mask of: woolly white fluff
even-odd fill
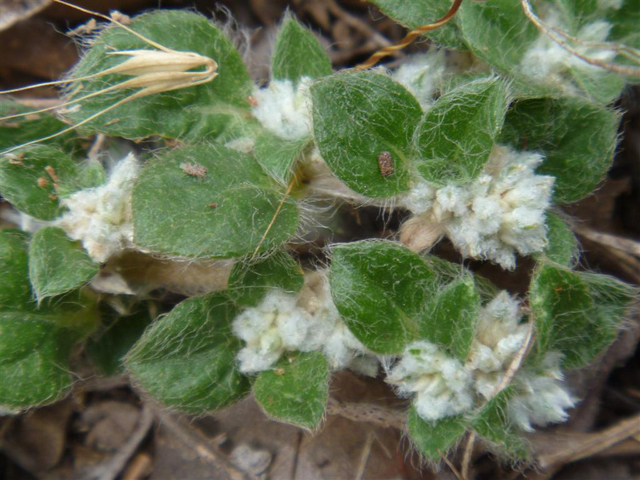
[[[502,291],[490,302],[480,310],[474,339],[466,367],[474,371],[474,387],[477,393],[488,399],[494,395],[504,375],[515,355],[523,346],[528,334],[529,325],[520,323],[522,316],[519,302],[509,295],[506,291]]]
[[[247,344],[239,353],[237,359],[242,373],[253,373],[271,368],[285,351],[297,350],[305,352],[321,350],[326,357],[331,370],[339,370],[349,367],[366,374],[374,375],[377,370],[377,360],[369,355],[366,349],[352,334],[340,318],[328,292],[328,288],[324,281],[318,289],[305,288],[298,297],[277,288],[269,292],[257,307],[247,309],[236,317],[233,322],[233,332]]]
[[[427,341],[418,341],[411,344],[406,348],[401,360],[388,370],[386,381],[395,386],[399,394],[404,395],[416,394],[413,404],[418,414],[425,420],[436,420],[462,413],[471,409],[474,404],[472,389],[472,374],[461,362],[446,355],[435,345]]]
[[[289,140],[296,140],[310,135],[312,128],[312,104],[310,92],[311,78],[303,77],[299,80],[297,89],[290,80],[272,80],[267,87],[255,90],[253,96],[257,105],[252,110],[253,114],[265,128],[282,138]]]
[[[567,89],[573,89],[561,74],[571,68],[581,69],[579,70],[606,73],[603,69],[589,64],[566,50],[544,33],[541,33],[537,40],[532,44],[523,57],[520,67],[523,74],[542,83],[562,85]],[[605,42],[611,29],[611,24],[605,21],[599,20],[583,26],[574,37],[585,42],[573,45],[574,49],[583,56],[609,63],[616,56],[615,52],[590,45],[586,42]],[[541,10],[541,19],[549,26],[566,32],[567,28],[561,20],[562,14],[555,8],[549,6]],[[616,0],[610,5],[615,8]]]
[[[543,426],[553,423],[558,423],[566,421],[568,417],[567,410],[573,408],[577,401],[565,390],[562,383],[563,377],[560,367],[561,355],[551,352],[544,359],[544,367],[541,372],[520,372],[513,384],[518,393],[510,401],[507,409],[509,416],[518,427],[529,432],[534,430],[532,425]]]
[[[445,55],[443,50],[432,49],[425,54],[416,56],[406,63],[402,65],[392,74],[392,78],[405,86],[416,98],[423,107],[427,108],[434,103],[434,95],[441,85],[446,69]]]
[[[540,154],[528,152],[517,152],[507,147],[495,146],[482,174],[471,183],[463,186],[449,185],[439,188],[432,186],[421,180],[405,195],[398,199],[398,204],[421,216],[426,223],[440,224],[451,241],[464,256],[491,260],[508,269],[515,268],[516,251],[525,256],[540,251],[547,245],[545,213],[550,206],[554,177],[535,174],[535,168],[544,160]]]
[[[106,184],[98,187],[80,190],[67,198],[63,198],[60,202],[70,210],[57,220],[55,224],[65,230],[68,236],[73,239],[82,241],[83,245],[93,260],[102,263],[115,253],[131,245],[133,238],[133,228],[131,206],[131,197],[134,181],[140,171],[141,165],[132,153],[115,165]]]

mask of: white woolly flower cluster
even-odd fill
[[[253,114],[265,128],[284,139],[291,140],[301,139],[311,134],[312,126],[312,103],[309,90],[312,80],[308,77],[302,77],[299,81],[297,87],[289,80],[272,80],[267,87],[254,90],[253,97],[256,106],[251,109]]]
[[[426,420],[436,420],[466,412],[488,400],[496,394],[506,373],[528,338],[529,326],[521,323],[522,314],[519,302],[503,291],[481,309],[469,358],[464,366],[459,360],[452,358],[435,345],[427,341],[420,341],[410,344],[399,361],[391,367],[387,366],[387,382],[395,386],[401,395],[416,395],[413,404],[418,414]],[[532,431],[532,424],[545,425],[566,420],[568,415],[566,410],[574,406],[574,400],[564,389],[560,381],[562,377],[559,367],[560,355],[548,354],[540,370],[534,373],[525,371],[519,373],[511,383],[518,393],[510,400],[508,412],[514,423],[524,430]]]
[[[545,213],[550,206],[554,177],[535,174],[535,168],[544,160],[540,154],[528,152],[519,152],[503,146],[496,145],[481,175],[468,185],[449,185],[438,188],[421,181],[407,194],[398,200],[398,204],[419,215],[425,224],[438,224],[465,257],[470,257],[493,260],[508,269],[514,268],[516,251],[525,256],[540,251],[547,245]]]
[[[405,63],[392,73],[392,78],[405,86],[416,98],[422,106],[426,109],[434,103],[434,95],[442,83],[446,70],[445,54],[443,50],[433,49],[423,55],[418,55],[409,62]]]
[[[506,291],[502,291],[490,302],[480,310],[474,338],[466,367],[474,371],[474,390],[488,400],[494,395],[514,357],[522,348],[527,338],[530,327],[526,324],[521,323],[522,314],[519,302],[509,295]]]
[[[568,83],[562,76],[569,68],[575,68],[583,71],[600,72],[604,75],[605,71],[596,66],[591,65],[565,49],[547,35],[542,32],[537,40],[532,44],[523,57],[520,67],[523,74],[542,83],[562,85],[566,88],[571,89]],[[605,42],[610,32],[612,25],[606,21],[598,20],[583,26],[575,36],[579,41],[572,47],[582,56],[605,62],[611,62],[617,54],[611,50],[601,48],[595,44]],[[567,31],[566,25],[563,24],[561,12],[549,4],[540,10],[541,18],[546,25],[563,31]]]
[[[404,395],[416,394],[413,404],[418,414],[426,420],[436,420],[468,411],[473,407],[474,403],[472,388],[472,374],[461,362],[446,355],[435,345],[427,341],[418,341],[407,346],[401,360],[388,371],[386,381],[396,387],[399,394]]]
[[[64,229],[70,238],[82,241],[84,247],[94,261],[103,263],[112,255],[131,245],[133,238],[133,228],[131,206],[131,197],[134,181],[140,171],[140,164],[133,154],[130,154],[114,166],[107,182],[101,186],[77,191],[60,202],[70,210],[56,221],[56,225]]]
[[[368,375],[374,375],[377,371],[377,361],[353,335],[342,321],[331,299],[325,282],[312,279],[298,296],[276,289],[269,292],[258,306],[247,309],[236,317],[233,322],[233,331],[240,338],[246,342],[246,346],[238,353],[239,370],[244,373],[253,373],[269,369],[287,351],[323,351],[331,370],[340,370],[348,367]]]
[[[568,417],[568,409],[575,407],[576,401],[563,387],[562,382],[564,377],[560,368],[561,355],[551,352],[545,356],[541,370],[536,372],[521,372],[514,385],[518,393],[508,402],[508,415],[520,429],[530,432],[534,430],[532,425],[545,426],[552,423],[558,423],[566,421]]]

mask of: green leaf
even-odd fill
[[[26,233],[13,229],[0,229],[0,277],[2,281],[0,285],[0,311],[9,310],[20,310],[24,309],[31,310],[35,307],[32,298],[31,286],[29,281],[28,252],[27,242],[29,237]]]
[[[507,454],[509,457],[520,460],[524,460],[528,458],[529,454],[525,443],[515,430],[508,416],[508,402],[515,392],[510,388],[506,388],[500,392],[485,404],[477,414],[473,421],[473,429],[483,438],[498,446],[501,452]]]
[[[151,322],[151,320],[148,310],[144,310],[130,315],[119,317],[101,333],[87,342],[86,349],[89,355],[93,361],[99,368],[104,375],[115,375],[124,371],[124,358],[131,348],[137,342]]]
[[[318,78],[332,74],[331,62],[325,50],[312,32],[307,29],[290,16],[286,16],[277,36],[272,57],[272,77],[277,80],[290,80],[295,84],[303,77]]]
[[[231,322],[238,312],[226,296],[215,293],[208,295],[190,298],[177,305],[168,315],[155,321],[133,348],[125,360],[128,369],[141,387],[165,405],[192,412],[200,412],[224,407],[242,398],[249,390],[249,382],[237,369],[235,357],[242,345],[231,331]]]
[[[295,202],[288,198],[284,201],[274,223],[270,226],[285,193],[283,187],[274,184],[264,173],[256,161],[250,156],[221,146],[201,144],[168,151],[148,163],[137,179],[133,189],[132,202],[134,225],[134,240],[137,245],[158,252],[189,257],[211,257],[226,258],[242,256],[253,252],[261,244],[261,251],[266,251],[287,241],[297,231],[298,211]],[[268,229],[265,239],[260,241]]]
[[[268,291],[274,289],[281,289],[291,293],[298,293],[302,288],[304,280],[301,268],[295,260],[286,252],[278,251],[266,258],[253,263],[235,262],[230,275],[228,295],[238,304],[247,307],[252,307],[258,305]]]
[[[0,194],[15,206],[18,210],[41,220],[52,220],[63,212],[59,202],[59,189],[71,185],[75,185],[77,180],[77,169],[73,160],[63,152],[55,147],[43,145],[34,145],[20,150],[14,154],[9,154],[0,158]],[[44,169],[51,167],[57,181],[56,183],[50,173]]]
[[[285,140],[268,131],[263,131],[256,139],[254,151],[257,160],[269,176],[278,182],[285,185],[289,183],[293,173],[292,168],[295,162],[305,151],[312,141],[308,138],[304,138],[299,140]]]
[[[323,354],[319,352],[312,352],[287,355],[277,363],[273,370],[261,372],[256,379],[252,389],[258,403],[269,417],[310,430],[315,430],[323,420],[328,397],[329,372],[327,362]]]
[[[43,112],[0,121],[0,152],[12,147],[53,135],[65,129],[69,126],[48,113]],[[0,98],[0,118],[20,114],[26,114],[34,110],[15,101],[5,98]],[[71,132],[46,142],[53,143],[69,153],[79,150],[75,132]]]
[[[74,343],[95,328],[98,320],[95,303],[89,298],[78,292],[46,302],[38,309],[32,300],[28,274],[27,235],[14,229],[1,229],[0,234],[0,275],[3,281],[0,285],[0,379],[0,404],[1,408],[20,409],[52,402],[60,398],[66,393],[72,382],[69,370],[69,359]]]
[[[72,379],[68,369],[69,357],[73,346],[79,337],[76,330],[60,325],[55,315],[38,313],[0,311],[0,376],[3,380],[0,384],[0,406],[14,408],[21,408],[51,403],[63,397],[72,385]]]
[[[476,55],[486,61],[499,70],[507,73],[516,71],[525,53],[540,34],[537,29],[526,17],[519,2],[510,0],[492,0],[485,2],[464,2],[457,15],[459,24],[466,41]]]
[[[438,462],[458,443],[468,428],[468,424],[462,416],[453,416],[435,421],[427,421],[422,419],[413,406],[408,412],[407,422],[410,438],[418,451],[428,460]]]
[[[113,136],[135,139],[156,135],[174,138],[202,139],[215,137],[237,124],[249,111],[247,99],[251,92],[252,85],[247,71],[240,55],[223,31],[206,18],[193,12],[174,10],[163,10],[136,16],[128,26],[143,36],[173,50],[181,52],[193,52],[213,59],[218,65],[218,75],[211,81],[201,85],[148,95],[129,101],[124,100],[141,89],[116,89],[106,94],[100,94],[82,101],[78,110],[67,113],[67,117],[77,124],[120,102],[124,103],[86,123],[83,127]],[[147,50],[157,50],[146,42],[118,26],[111,25],[106,28],[92,41],[91,46],[72,73],[73,79],[102,72],[125,61],[122,55],[108,54],[116,51]],[[100,75],[74,84],[82,94],[89,95],[132,78],[124,75]]]
[[[38,301],[44,298],[63,294],[82,286],[92,279],[99,272],[99,265],[93,262],[80,243],[72,241],[61,228],[54,227],[47,227],[38,231],[33,237],[29,246],[29,276]]]
[[[387,76],[368,72],[347,71],[320,80],[312,85],[314,136],[322,156],[332,171],[353,190],[364,195],[376,198],[387,197],[398,194],[409,189],[410,177],[410,166],[408,156],[412,136],[421,116],[421,108],[415,97],[401,85]],[[394,168],[391,174],[383,176],[378,159],[383,152],[388,152],[391,156]]]
[[[419,338],[420,325],[425,312],[425,303],[435,295],[438,284],[436,275],[417,254],[396,243],[388,241],[362,241],[346,244],[338,244],[333,248],[330,275],[330,283],[332,298],[340,314],[351,331],[366,347],[377,353],[384,354],[400,354],[406,345]]]
[[[617,335],[619,324],[630,302],[637,295],[634,290],[622,283],[601,275],[577,273],[552,265],[542,265],[533,276],[529,294],[532,311],[536,322],[537,338],[537,358],[541,358],[547,351],[558,351],[564,354],[563,364],[564,368],[577,368],[587,364],[613,341]]]
[[[451,354],[464,362],[468,357],[473,339],[480,306],[480,298],[472,275],[468,274],[446,286],[431,302],[428,312],[422,319],[420,325],[420,334],[422,338],[443,347]]]
[[[551,213],[547,213],[547,232],[548,244],[542,253],[538,258],[545,258],[560,265],[568,267],[574,266],[579,256],[578,245],[577,240],[570,227],[558,216]]]
[[[94,158],[89,158],[78,166],[78,181],[77,189],[94,188],[103,185],[107,179],[106,173],[101,162]]]
[[[384,14],[411,30],[423,25],[434,23],[441,18],[449,11],[452,3],[448,0],[414,0],[410,1],[394,0],[371,0]],[[467,49],[466,45],[463,40],[454,16],[453,20],[444,26],[424,35],[448,47],[458,49]]]
[[[512,145],[516,148],[540,152],[546,157],[543,163],[536,172],[555,176],[554,200],[559,203],[574,202],[591,193],[604,178],[611,164],[617,137],[617,130],[620,119],[619,114],[612,110],[574,98],[564,98],[559,99],[543,98],[517,102],[507,115],[500,142]]]
[[[494,146],[496,139],[503,125],[508,103],[508,93],[505,83],[497,77],[476,80],[459,86],[440,97],[426,115],[416,130],[416,142],[418,158],[416,164],[419,172],[426,180],[437,185],[444,185],[452,183],[464,183],[474,179],[480,174]]]

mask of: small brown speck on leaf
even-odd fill
[[[184,162],[180,164],[180,168],[187,174],[196,177],[201,178],[205,178],[208,170],[205,166],[195,163],[184,163]]]
[[[45,188],[49,183],[48,179],[43,176],[44,177],[40,177],[37,179],[37,183],[38,187],[43,188]]]
[[[393,159],[391,153],[387,151],[384,151],[379,154],[377,159],[381,175],[384,177],[388,177],[392,175],[395,169]]]

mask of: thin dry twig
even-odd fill
[[[360,70],[365,70],[374,66],[383,58],[403,49],[415,41],[418,37],[427,32],[435,30],[443,26],[453,18],[462,4],[462,0],[454,0],[454,1],[448,12],[440,19],[433,23],[421,26],[411,31],[396,45],[386,47],[372,55],[367,61],[355,67]]]
[[[242,470],[237,467],[224,455],[211,446],[211,442],[199,431],[182,421],[173,417],[170,413],[166,412],[162,408],[153,406],[153,410],[164,426],[179,440],[187,447],[192,450],[200,457],[204,460],[211,463],[224,470],[230,480],[257,480],[256,476]]]
[[[86,480],[114,480],[123,470],[128,462],[134,454],[142,441],[146,436],[153,423],[154,417],[153,411],[147,405],[143,405],[136,429],[122,447],[108,460],[104,463],[99,465],[83,479]]]
[[[370,457],[373,444],[375,437],[374,433],[371,431],[369,431],[367,437],[361,456],[356,476],[355,477],[356,480],[362,480],[365,472],[366,466]]]
[[[587,227],[577,225],[572,228],[577,234],[594,242],[602,245],[608,248],[612,248],[635,256],[640,257],[640,242],[610,234],[597,231]]]
[[[588,46],[593,45],[593,42],[585,42],[570,36],[564,32],[545,24],[534,12],[529,0],[520,0],[524,12],[527,17],[543,34],[547,36],[565,50],[590,65],[632,77],[640,77],[640,69],[611,63],[587,56],[581,53],[566,42],[571,41]],[[603,48],[622,55],[638,63],[639,61],[637,51],[624,45],[600,43],[599,46]]]
[[[330,398],[327,405],[327,415],[338,415],[357,422],[362,422],[364,421],[376,424],[385,428],[395,428],[401,430],[405,430],[406,426],[406,412],[376,405],[364,403],[344,402],[334,398]]]
[[[593,456],[606,450],[625,440],[630,438],[640,433],[640,414],[629,419],[624,420],[613,426],[605,430],[595,433],[581,435],[581,439],[576,442],[567,442],[569,446],[564,448],[559,446],[549,453],[542,453],[537,456],[537,462],[541,469],[545,469],[555,465],[564,464]],[[547,444],[548,438],[542,434],[537,437],[533,436],[531,440],[542,450],[549,449]],[[552,435],[557,436],[562,435],[555,431]]]

